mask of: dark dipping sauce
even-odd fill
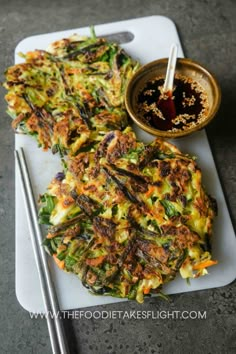
[[[162,90],[164,83],[164,77],[158,77],[147,82],[143,89],[140,90],[137,99],[137,112],[144,122],[157,129],[167,131],[176,131],[185,130],[195,126],[201,122],[206,116],[208,112],[209,106],[206,93],[200,85],[195,81],[185,76],[175,75],[173,92],[163,94]]]

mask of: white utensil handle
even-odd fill
[[[163,88],[164,93],[165,92],[172,91],[175,71],[177,56],[178,48],[177,44],[173,43],[171,47],[169,56],[168,63],[165,80]]]

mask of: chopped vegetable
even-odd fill
[[[212,266],[217,264],[219,262],[212,260],[206,260],[198,264],[194,264],[193,267],[194,270],[199,270]]]

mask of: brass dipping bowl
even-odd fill
[[[134,75],[131,79],[127,87],[125,95],[125,103],[127,111],[134,122],[143,130],[155,136],[166,138],[175,138],[191,134],[195,131],[199,130],[206,126],[215,116],[219,108],[221,100],[221,91],[216,79],[207,69],[197,62],[187,58],[178,58],[177,60],[175,73],[187,77],[200,84],[207,95],[209,107],[208,114],[198,123],[194,127],[190,127],[185,130],[177,131],[166,131],[157,129],[145,123],[145,120],[140,117],[137,111],[137,105],[138,95],[148,81],[160,76],[165,77],[168,62],[168,58],[163,58],[149,63],[141,67]]]

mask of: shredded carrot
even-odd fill
[[[145,195],[148,199],[153,192],[154,192],[155,188],[155,186],[150,186],[148,190],[145,194]]]
[[[194,265],[193,268],[195,270],[200,270],[214,265],[218,263],[217,261],[211,260],[207,260],[205,261],[204,261],[201,263]]]
[[[77,74],[81,73],[81,69],[77,68],[70,68],[65,71],[69,74]]]
[[[143,291],[144,294],[149,294],[150,292],[150,288],[144,288]]]
[[[68,197],[63,200],[62,207],[66,209],[67,208],[69,208],[74,202],[75,204],[75,200],[73,198],[69,196],[70,197]]]
[[[55,234],[48,233],[46,237],[48,239],[54,238],[55,236]]]
[[[76,88],[79,89],[84,90],[84,88],[82,84],[81,83],[77,83]]]
[[[65,268],[65,264],[64,260],[61,261],[58,259],[56,254],[53,254],[53,257],[57,265],[60,269],[64,269]]]
[[[101,264],[105,257],[106,256],[100,256],[96,258],[94,258],[86,259],[86,264],[92,266],[97,266]]]
[[[39,52],[37,51],[29,51],[28,53],[27,51],[27,56],[30,58],[35,59],[39,56]]]

